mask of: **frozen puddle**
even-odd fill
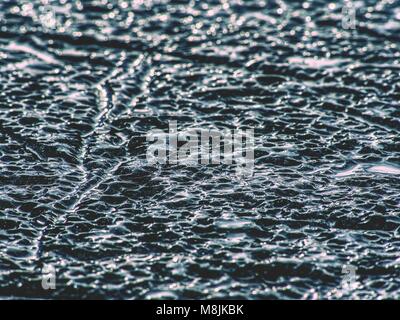
[[[349,176],[354,174],[361,169],[361,165],[356,165],[355,167],[348,169],[344,171],[340,172],[335,175],[338,177],[342,177]]]
[[[394,166],[388,165],[378,165],[370,166],[364,169],[361,165],[357,165],[353,167],[340,172],[335,175],[337,177],[344,177],[353,175],[361,171],[366,171],[370,172],[375,173],[385,174],[400,175],[400,168]]]
[[[378,166],[373,166],[369,168],[368,169],[369,172],[379,173],[390,174],[400,175],[400,168],[394,167],[395,166],[381,165],[376,165]]]
[[[305,65],[308,67],[317,69],[329,67],[335,67],[347,61],[344,59],[326,59],[328,58],[322,59],[308,58],[296,57],[292,57],[288,59],[289,63],[294,64]]]

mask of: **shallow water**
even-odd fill
[[[0,1],[0,296],[6,298],[223,298],[400,298],[400,104],[400,1],[357,1],[357,29],[344,30],[341,21],[341,6],[324,1],[232,1],[61,1]],[[192,167],[173,165],[148,165],[142,138],[150,129],[167,129],[169,120],[177,120],[180,127],[254,128],[256,139],[254,176],[238,180],[233,166],[203,165]],[[57,276],[57,290],[42,290],[41,281],[43,264],[54,265]],[[355,278],[351,285],[343,285],[345,265],[355,266]]]

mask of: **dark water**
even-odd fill
[[[0,296],[4,298],[334,298],[400,298],[400,1],[357,1],[356,29],[342,28],[342,2],[312,1],[162,1],[45,1],[1,0],[0,11]],[[143,135],[155,128],[166,130],[169,120],[177,120],[180,127],[254,128],[256,141],[254,177],[238,180],[232,166],[206,165],[191,167],[172,165],[149,165],[144,157]],[[42,290],[42,265],[51,263],[57,271],[57,290]],[[350,285],[343,285],[345,265],[354,266],[356,275]]]

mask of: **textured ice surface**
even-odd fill
[[[400,298],[400,180],[398,175],[400,162],[400,47],[399,1],[358,1],[356,28],[343,30],[340,4],[335,6],[326,1],[243,1],[50,1],[50,9],[41,1],[1,0],[0,11],[0,297],[85,298]],[[147,165],[143,136],[151,129],[167,130],[169,120],[177,120],[179,127],[254,128],[257,143],[254,177],[238,180],[232,166],[213,165],[190,167],[171,165]],[[41,288],[42,265],[51,263],[57,271],[57,289],[46,291]],[[357,278],[351,286],[343,286],[344,265],[355,265]]]

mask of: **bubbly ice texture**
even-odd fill
[[[340,2],[324,1],[171,1],[161,0],[129,1],[47,1],[1,0],[0,9],[0,297],[4,298],[254,298],[399,298],[400,206],[400,112],[400,46],[398,1],[357,1],[356,29],[343,29]],[[154,129],[166,130],[173,119],[183,128],[254,129],[256,145],[253,177],[238,178],[233,166],[211,165],[188,166],[147,164],[145,134]],[[42,267],[51,264],[56,272],[56,290],[42,290]],[[348,264],[355,268],[354,282],[344,284],[346,269]]]

